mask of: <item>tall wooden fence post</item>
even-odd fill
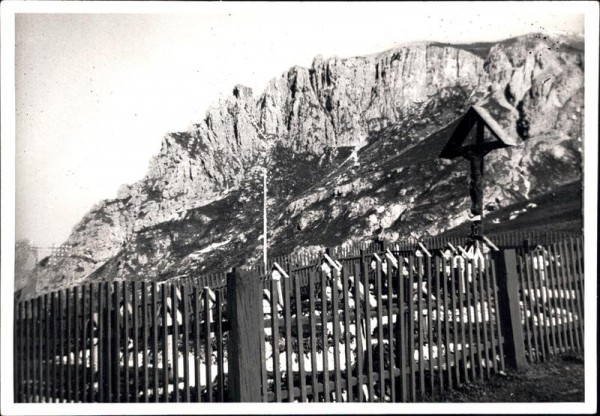
[[[261,369],[260,354],[261,330],[260,319],[262,319],[262,300],[260,286],[260,280],[256,273],[238,271],[234,270],[227,275],[227,298],[230,326],[229,350],[228,355],[229,380],[228,387],[230,400],[234,402],[261,402]]]
[[[506,249],[496,253],[494,257],[497,276],[499,306],[502,334],[504,338],[504,351],[506,355],[506,361],[508,365],[516,369],[522,368],[526,362],[523,328],[521,318],[518,276],[517,267],[516,253],[514,249]]]

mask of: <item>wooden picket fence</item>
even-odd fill
[[[269,288],[263,330],[266,338],[261,343],[261,362],[267,364],[261,368],[262,401],[372,401],[417,401],[424,397],[441,394],[447,389],[477,380],[487,379],[493,373],[504,369],[504,365],[494,269],[490,258],[454,263],[452,258],[383,255],[385,262],[375,253],[363,256],[360,263],[351,268],[333,269],[330,275],[323,271],[310,271],[306,281],[300,272],[278,281],[272,280]],[[280,303],[279,292],[284,296]],[[400,265],[394,269],[392,263]]]
[[[535,239],[529,236],[526,243],[469,259],[455,252],[438,247],[378,243],[328,249],[325,254],[274,258],[276,274],[259,266],[251,270],[181,279],[165,282],[109,282],[88,284],[41,295],[34,299],[15,301],[14,344],[15,402],[187,402],[262,401],[338,402],[367,401],[403,402],[435,399],[456,386],[486,380],[507,366],[518,367],[566,351],[583,351],[584,318],[583,239],[551,236]]]
[[[549,356],[568,351],[582,352],[584,343],[584,319],[583,238],[570,239],[546,246],[539,246],[532,250],[521,250],[518,260],[521,317],[523,326],[525,353],[530,362],[545,361]]]
[[[18,302],[15,312],[15,402],[142,402],[225,401],[226,330],[223,317],[224,299],[221,291],[189,285],[165,284],[142,282],[105,282],[85,285],[45,294],[35,299]]]

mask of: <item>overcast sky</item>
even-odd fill
[[[257,97],[271,78],[276,77],[294,65],[309,66],[315,55],[348,57],[379,52],[407,42],[425,40],[456,42],[493,41],[534,31],[583,33],[583,17],[564,5],[510,5],[500,2],[489,7],[477,3],[451,4],[358,3],[281,5],[196,4],[194,12],[177,9],[163,10],[175,13],[129,14],[17,14],[15,25],[16,145],[16,239],[28,238],[43,246],[64,242],[73,227],[94,204],[105,198],[114,198],[120,185],[137,181],[145,175],[150,158],[159,151],[161,140],[166,132],[186,129],[193,122],[199,121],[209,106],[230,93],[235,83],[250,86]],[[134,6],[144,10],[142,2]]]

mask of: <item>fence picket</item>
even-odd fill
[[[300,402],[307,402],[307,394],[304,354],[304,342],[302,322],[303,321],[302,310],[302,301],[299,280],[301,276],[297,274],[294,279],[294,292],[296,307],[296,326],[298,341],[297,339],[298,347],[298,357],[300,381]]]
[[[316,279],[315,272],[310,271],[308,275],[309,293],[309,304],[310,336],[311,341],[310,345],[312,386],[313,402],[317,402],[319,397],[317,390],[318,386],[317,377],[317,359],[316,355],[317,345],[316,320],[317,320],[315,310],[315,289]]]
[[[435,281],[436,292],[435,293],[436,300],[435,304],[436,322],[436,334],[435,332],[436,340],[437,354],[438,380],[440,396],[443,396],[444,390],[444,380],[443,361],[442,346],[444,345],[442,342],[442,325],[443,319],[441,295],[440,265],[440,257],[436,256],[434,259]]]
[[[488,380],[490,377],[490,346],[488,336],[488,326],[486,318],[486,303],[487,295],[484,283],[484,275],[488,272],[484,271],[486,262],[485,259],[478,259],[478,270],[479,298],[480,321],[481,329],[483,336],[483,343],[484,347],[483,352],[483,358],[480,352],[480,364],[482,359],[485,360],[485,375]],[[484,369],[481,367],[481,381],[484,377]],[[478,313],[476,309],[476,314]]]
[[[293,350],[292,352],[291,317],[290,286],[289,278],[284,277],[282,278],[283,284],[284,321],[285,335],[285,345],[286,367],[287,397],[289,402],[294,402],[293,370],[292,367],[292,358]]]
[[[458,282],[458,314],[460,335],[461,355],[462,373],[465,383],[469,383],[468,361],[467,342],[466,325],[463,313],[465,299],[464,295],[465,291],[465,275],[467,272],[467,266],[465,258],[461,261],[455,273],[455,278]]]
[[[326,274],[322,269],[321,274],[321,305],[322,309],[321,313],[322,323],[322,340],[323,362],[323,393],[325,403],[330,402],[330,395],[329,362],[328,364],[329,356],[329,345],[327,324],[328,322],[327,298],[326,294],[327,284],[327,278]]]
[[[407,383],[408,385],[407,360],[411,357],[407,356],[407,351],[410,351],[406,337],[407,316],[406,315],[406,292],[405,288],[406,284],[404,276],[402,271],[404,266],[404,258],[399,254],[395,257],[398,262],[398,321],[396,326],[398,330],[397,334],[398,340],[398,356],[400,363],[400,397],[403,402],[407,402],[408,398]]]
[[[216,312],[215,327],[217,347],[217,371],[218,375],[217,392],[217,400],[221,402],[225,401],[224,366],[223,328],[223,293],[220,289],[216,291]]]
[[[416,389],[416,374],[414,354],[415,348],[415,344],[414,333],[415,329],[414,320],[415,313],[414,302],[414,297],[413,293],[414,289],[414,276],[413,272],[414,266],[414,260],[413,256],[409,256],[409,269],[408,300],[407,298],[409,309],[409,325],[408,356],[410,367],[410,378],[411,398],[412,402],[417,400]]]
[[[391,402],[396,402],[396,376],[395,372],[396,364],[394,346],[394,337],[393,310],[394,306],[393,301],[393,277],[394,275],[391,262],[387,261],[388,265],[387,282],[386,280],[387,288],[387,294],[388,300],[387,304],[388,312],[388,334],[389,356],[389,361],[390,365],[389,369],[390,391],[390,398]],[[396,315],[398,320],[401,315],[401,305],[398,299],[398,308],[399,312]]]
[[[340,356],[341,353],[340,348],[341,339],[340,332],[340,310],[339,297],[338,284],[340,277],[338,270],[333,268],[331,278],[332,305],[333,321],[333,344],[334,366],[335,396],[335,402],[342,402],[342,388]]]
[[[453,384],[453,379],[451,358],[454,358],[454,364],[457,365],[456,355],[456,337],[454,334],[454,330],[452,327],[452,339],[450,336],[451,324],[454,312],[449,309],[453,306],[449,304],[449,300],[453,300],[454,296],[449,296],[448,287],[448,280],[451,275],[452,259],[443,259],[442,263],[443,267],[443,285],[444,307],[444,329],[446,344],[446,360],[447,380],[448,388],[452,390]],[[454,348],[453,355],[451,355],[450,346],[450,340]]]
[[[377,259],[376,263],[375,280],[375,285],[377,304],[377,339],[378,355],[379,367],[378,369],[379,375],[380,396],[379,401],[385,401],[385,369],[384,350],[383,327],[383,319],[382,288],[381,288],[383,279],[382,266],[381,262]]]
[[[491,261],[490,259],[490,264],[492,279],[492,284],[494,296],[494,306],[496,322],[497,336],[498,344],[499,348],[500,366],[500,370],[503,371],[505,370],[505,362],[504,358],[502,337],[501,330],[499,309],[498,300],[498,287],[496,279],[496,270],[493,258]]]
[[[357,377],[356,392],[359,403],[362,402],[364,397],[363,390],[363,358],[362,350],[363,352],[362,338],[363,340],[362,331],[361,306],[360,284],[361,286],[361,269],[360,264],[355,263],[353,268],[354,286],[354,313],[355,317],[356,349],[356,358],[357,366],[356,373]]]
[[[143,399],[145,403],[149,403],[149,363],[148,356],[149,358],[148,335],[148,306],[149,302],[148,297],[148,285],[146,281],[141,282],[142,304],[141,318],[142,330],[142,344],[143,358],[142,367],[143,371],[142,378],[142,389]]]
[[[272,349],[273,372],[274,380],[274,386],[275,402],[281,402],[282,398],[281,391],[281,378],[279,358],[279,334],[278,311],[278,304],[279,304],[277,287],[278,281],[274,279],[271,279],[270,284],[271,306],[271,327],[273,344]]]
[[[178,297],[179,289],[178,285],[174,284],[170,286],[171,290],[171,323],[172,333],[171,337],[172,361],[173,391],[173,402],[179,402],[179,365],[178,361],[179,355],[178,347],[179,343],[179,306]],[[137,356],[136,358],[136,374],[137,372]],[[137,348],[136,353],[137,355]]]
[[[169,402],[169,374],[170,370],[168,349],[169,351],[168,326],[168,300],[167,286],[163,283],[160,287],[161,297],[161,303],[160,308],[162,312],[162,355],[163,401],[165,402]]]
[[[576,343],[576,351],[582,351],[583,335],[582,329],[580,325],[581,308],[580,299],[577,288],[578,281],[577,268],[575,262],[575,254],[573,248],[573,242],[572,238],[570,238],[564,242],[567,261],[568,279],[570,292],[572,295],[572,305],[573,321]]]
[[[200,294],[199,286],[195,286],[193,290],[193,314],[194,316],[193,321],[194,329],[193,333],[194,343],[194,369],[195,373],[194,377],[195,383],[195,398],[197,402],[201,402],[201,383],[200,378],[201,368],[201,358],[200,323],[201,317]]]
[[[203,289],[204,305],[204,323],[205,345],[205,355],[206,377],[207,401],[212,402],[214,401],[212,365],[213,356],[212,345],[212,340],[210,327],[211,321],[212,311],[210,295],[208,286]]]
[[[352,389],[352,349],[350,343],[350,304],[349,306],[350,298],[350,290],[348,286],[348,281],[349,275],[348,270],[348,266],[344,266],[342,269],[342,281],[343,299],[342,297],[344,313],[344,340],[346,364],[346,372],[345,376],[346,384],[346,401],[353,402],[354,400]],[[299,342],[302,339],[298,339],[299,345],[303,345]],[[299,300],[299,291],[297,297]],[[356,331],[356,336],[358,336],[358,332]],[[302,372],[300,376],[302,378]]]
[[[428,256],[424,262],[424,269],[427,288],[427,318],[425,319],[425,323],[427,331],[428,355],[429,387],[429,392],[432,396],[434,392],[434,369],[433,346],[433,321],[432,317],[433,313],[432,300],[433,290],[433,286],[431,268],[431,258]]]
[[[368,265],[366,261],[363,261],[363,285],[364,291],[365,319],[364,317],[365,327],[366,342],[367,366],[368,398],[369,403],[374,401],[374,387],[373,364],[373,357],[371,337],[371,316],[370,293],[370,287]]]
[[[481,262],[481,258],[477,258],[473,263],[471,287],[473,292],[473,309],[474,317],[473,322],[475,330],[477,354],[476,367],[476,372],[479,376],[479,381],[484,382],[484,373],[483,365],[484,355],[483,351],[487,349],[487,341],[482,346],[482,338],[484,338],[485,332],[482,336],[483,321],[482,323],[483,316],[480,317],[480,311],[483,312],[483,305],[482,292],[478,288],[479,283],[480,285],[482,279]]]

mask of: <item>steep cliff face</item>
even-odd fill
[[[100,203],[76,226],[68,241],[74,247],[72,256],[53,266],[39,266],[35,271],[40,291],[85,279],[140,278],[162,279],[182,274],[223,270],[235,264],[253,261],[260,254],[261,166],[269,168],[269,246],[273,254],[289,252],[303,246],[331,244],[383,235],[393,239],[412,234],[435,234],[466,221],[468,210],[466,162],[437,160],[449,124],[473,102],[483,106],[512,134],[524,140],[520,147],[496,152],[487,158],[488,182],[485,201],[504,206],[580,177],[583,103],[583,49],[570,39],[532,35],[489,45],[451,45],[416,43],[365,57],[324,59],[317,56],[310,68],[295,67],[269,83],[262,95],[255,97],[250,89],[236,85],[230,97],[208,109],[207,116],[189,131],[167,135],[144,180],[121,188],[116,199]]]

